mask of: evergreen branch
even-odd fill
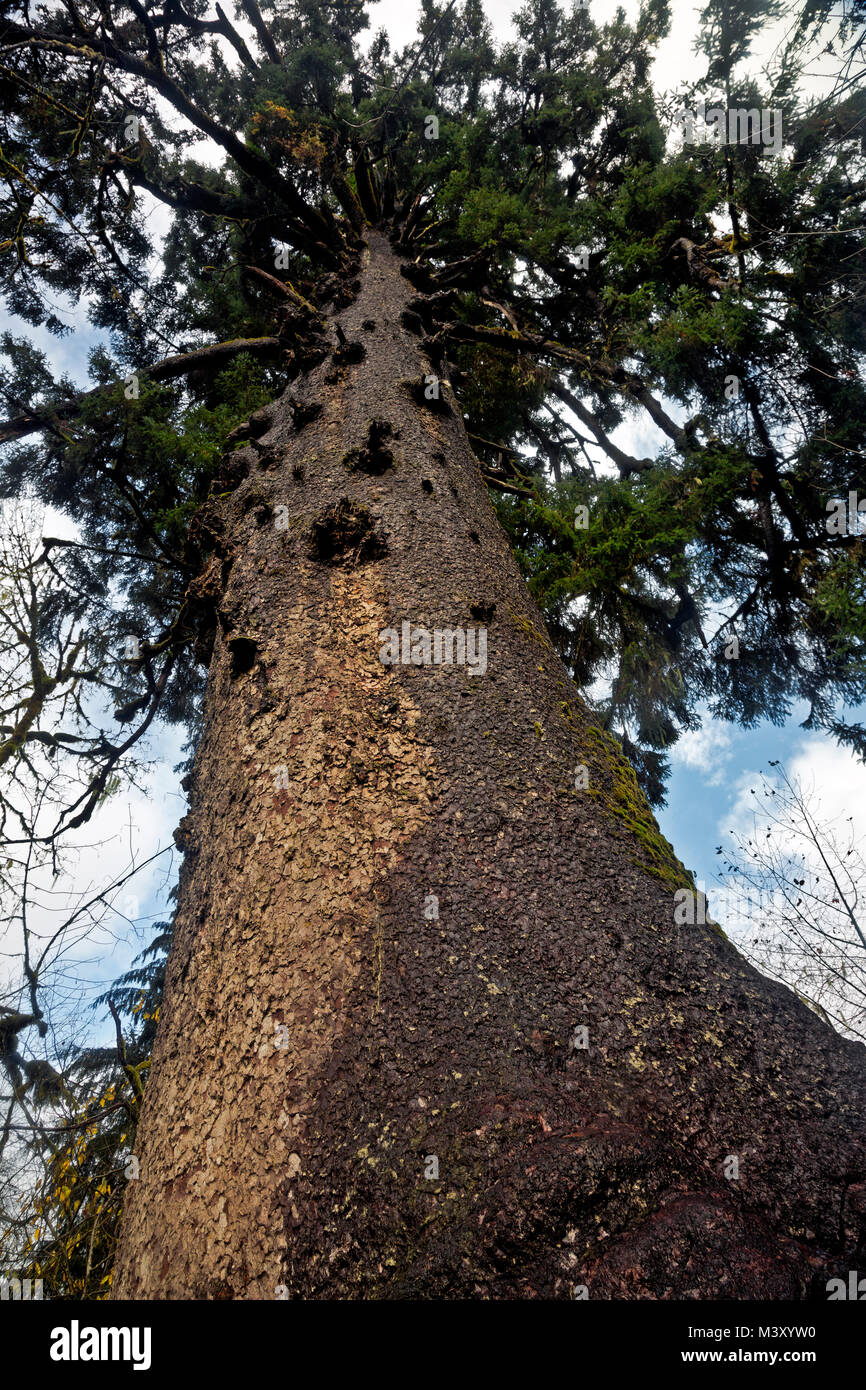
[[[96,62],[103,58],[119,70],[143,80],[194,126],[221,147],[242,171],[279,196],[295,217],[307,230],[308,251],[316,249],[333,259],[335,234],[339,237],[335,224],[306,202],[292,185],[279,174],[267,158],[239,139],[195,103],[177,82],[160,67],[123,50],[107,39],[88,33],[85,40],[77,41],[71,37],[61,40],[19,25],[9,25],[6,32],[18,36],[13,42],[3,45],[0,52],[8,54],[22,50],[30,52],[43,51]]]
[[[129,1082],[134,1096],[139,1104],[143,1096],[143,1088],[138,1069],[130,1064],[128,1057],[119,1014],[112,998],[109,996],[107,1000],[108,1007],[115,1024],[118,1059],[121,1067]]]
[[[268,337],[234,339],[197,349],[189,353],[170,356],[147,368],[143,368],[133,374],[155,381],[163,381],[178,378],[203,366],[219,365],[242,352],[260,355],[278,354],[282,346],[280,338]],[[62,402],[34,409],[0,423],[0,444],[15,440],[51,427],[55,418],[65,421],[76,416],[85,404],[115,389],[119,382],[94,388]]]
[[[534,499],[536,495],[534,490],[520,487],[503,479],[496,474],[488,470],[482,464],[481,469],[482,477],[487,484],[502,492],[529,499]]]
[[[651,458],[636,459],[622,451],[603,431],[592,414],[571,391],[559,382],[552,382],[551,390],[581,421],[584,426],[589,429],[605,452],[617,466],[622,478],[628,478],[632,473],[645,471],[655,465]]]
[[[447,7],[442,12],[428,33],[419,44],[418,51],[395,89],[391,97],[381,112],[361,123],[345,122],[357,130],[385,119],[408,83],[437,31],[454,8],[457,0],[449,0]],[[248,0],[241,0],[245,7]],[[254,0],[248,1],[254,4]]]
[[[197,19],[186,12],[179,0],[169,0],[164,12],[164,22],[166,26],[176,19],[193,34],[212,33],[220,34],[232,44],[245,66],[252,72],[258,72],[259,67],[246,44],[227,16],[219,2],[215,6],[218,17],[217,21]]]
[[[496,346],[512,352],[538,356],[568,363],[589,378],[624,391],[644,406],[653,420],[676,444],[681,451],[693,452],[696,446],[692,431],[702,422],[699,418],[680,425],[670,417],[643,381],[621,370],[616,370],[602,360],[594,361],[586,354],[551,339],[530,336],[525,333],[468,324],[455,320],[442,326],[432,341],[475,342]],[[642,471],[654,461],[631,460],[629,455],[622,454],[623,464],[631,471]],[[594,432],[599,428],[593,423],[591,427]]]
[[[228,221],[237,221],[249,216],[250,206],[245,200],[229,197],[194,181],[166,175],[158,182],[150,178],[136,161],[122,159],[122,165],[131,184],[141,187],[159,201],[173,208],[201,212],[206,215],[223,218]]]
[[[241,0],[242,7],[255,30],[258,40],[271,62],[280,65],[282,61],[281,57],[271,34],[261,14],[256,0]]]
[[[311,303],[295,290],[292,285],[280,280],[276,277],[254,265],[243,265],[242,270],[246,273],[256,276],[282,296],[289,299],[294,305],[313,317],[321,319],[321,314]]]
[[[484,326],[473,325],[455,320],[442,326],[436,336],[437,340],[472,343],[476,342],[499,347],[517,353],[525,352],[564,361],[581,368],[586,372],[594,374],[604,370],[599,364],[594,364],[588,355],[550,339],[530,336],[524,333]],[[610,379],[610,372],[604,372],[605,379]]]

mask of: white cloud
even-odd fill
[[[726,768],[731,756],[732,735],[726,725],[708,720],[700,729],[685,731],[671,750],[671,760],[674,765],[678,764],[696,769],[706,774],[706,779],[710,785],[719,785],[726,775]]]
[[[789,770],[807,788],[814,786],[821,805],[821,815],[832,819],[851,816],[858,836],[866,840],[866,766],[848,750],[821,738],[812,736],[804,740],[796,756],[790,761]]]
[[[784,761],[785,770],[792,781],[798,780],[807,794],[814,793],[813,810],[821,823],[835,822],[841,818],[853,817],[853,826],[859,839],[866,840],[866,766],[848,750],[825,738],[813,735],[805,738]],[[756,796],[752,795],[752,787],[759,794],[771,768],[760,771],[745,771],[737,781],[732,805],[719,822],[719,829],[727,836],[731,830],[738,834],[750,831],[753,825]]]

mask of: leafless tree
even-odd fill
[[[752,908],[737,936],[737,944],[762,971],[787,984],[845,1035],[866,1041],[866,927],[862,905],[866,884],[866,863],[853,816],[830,817],[822,813],[820,797],[814,786],[807,786],[776,761],[769,762],[774,774],[762,777],[761,789],[751,789],[755,799],[750,832],[731,832],[734,847],[716,852],[724,856],[722,878],[729,893],[732,887],[741,901],[751,899]]]

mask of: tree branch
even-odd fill
[[[91,61],[106,60],[118,69],[143,80],[156,91],[194,126],[215,141],[234,161],[240,169],[277,194],[309,233],[309,250],[318,244],[321,251],[333,254],[334,225],[316,208],[310,206],[290,183],[279,174],[267,158],[237,137],[195,104],[182,87],[161,68],[121,49],[109,40],[88,32],[81,41],[69,36],[62,40],[20,25],[8,25],[5,32],[14,36],[14,41],[3,46],[0,52],[9,53],[22,49],[33,51],[41,50]]]
[[[263,18],[255,0],[241,0],[242,7],[255,30],[258,40],[271,62],[281,64],[282,60],[272,36]]]
[[[613,443],[596,422],[591,413],[570,390],[558,382],[552,382],[551,387],[553,392],[581,421],[592,433],[601,447],[617,466],[622,478],[628,478],[632,473],[645,471],[654,466],[654,461],[649,458],[637,459],[630,456]]]
[[[191,32],[197,35],[204,33],[219,33],[232,44],[245,66],[252,72],[258,72],[258,65],[243,39],[231,23],[220,4],[215,5],[218,21],[208,21],[197,19],[184,10],[179,0],[169,0],[164,12],[163,20],[167,27],[175,19],[179,21]]]
[[[283,345],[278,337],[259,337],[247,339],[235,339],[201,348],[185,354],[173,355],[133,374],[156,381],[168,380],[182,376],[204,365],[218,365],[244,352],[260,355],[277,354]],[[0,445],[51,427],[55,417],[66,420],[78,414],[85,403],[113,389],[119,383],[113,383],[109,386],[100,386],[62,402],[37,408],[0,423]]]

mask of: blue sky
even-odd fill
[[[686,735],[672,751],[672,766],[667,807],[656,814],[662,830],[675,847],[682,862],[706,883],[706,890],[712,903],[712,884],[717,868],[716,846],[731,844],[730,830],[741,832],[750,824],[749,791],[761,773],[768,774],[768,760],[779,760],[799,777],[806,787],[813,788],[829,820],[840,814],[853,815],[861,836],[866,835],[866,767],[829,737],[801,729],[800,723],[807,713],[806,707],[798,704],[787,724],[777,728],[767,720],[751,731],[709,719],[698,733]],[[849,720],[857,717],[858,711],[846,712]]]

